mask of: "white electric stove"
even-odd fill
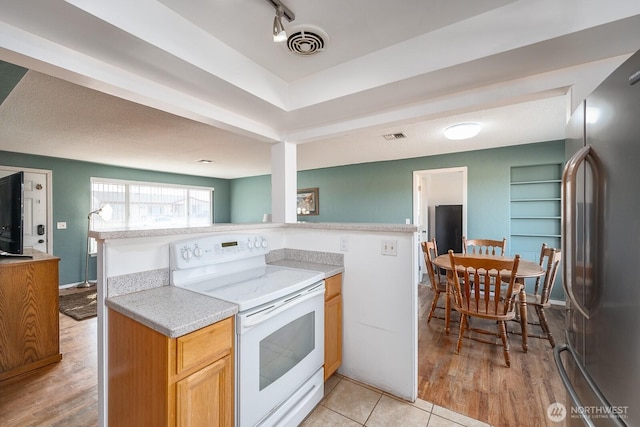
[[[239,311],[236,317],[236,423],[239,427],[262,425],[294,426],[299,424],[323,397],[324,329],[324,274],[319,272],[267,265],[264,257],[269,251],[268,240],[263,236],[238,234],[234,235],[213,235],[172,243],[170,247],[172,285],[237,304]]]
[[[241,312],[245,311],[281,298],[322,280],[323,275],[317,272],[267,265],[256,267],[240,272],[216,277],[209,277],[186,284],[176,284],[176,285],[192,291],[208,295],[237,304]]]

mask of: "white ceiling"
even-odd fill
[[[633,52],[640,49],[640,3],[636,0],[518,0],[349,0],[283,0],[296,16],[294,22],[283,21],[288,31],[308,28],[328,34],[325,51],[309,57],[293,55],[284,44],[273,44],[270,32],[275,10],[267,0],[50,0],[46,2],[0,1],[0,59],[31,69],[0,107],[0,150],[52,156],[130,167],[224,178],[269,174],[271,170],[271,145],[278,141],[296,142],[299,170],[563,139],[566,119],[572,108]],[[484,126],[480,134],[469,141],[445,141],[441,130],[458,121],[478,121]],[[407,139],[386,141],[382,134],[404,132]],[[200,159],[213,160],[211,164],[196,163]]]

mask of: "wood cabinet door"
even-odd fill
[[[341,364],[342,354],[342,297],[339,293],[338,295],[325,302],[325,371],[324,369],[325,380],[335,372]]]
[[[226,426],[233,427],[233,365],[230,356],[226,356],[176,383],[177,427],[184,427],[188,426],[193,427],[202,426],[207,427]]]
[[[58,258],[34,255],[34,260],[6,260],[0,266],[0,381],[61,360],[59,349],[58,276]],[[44,257],[51,259],[40,259]]]

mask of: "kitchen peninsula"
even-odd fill
[[[177,289],[155,289],[169,286],[170,279],[168,247],[173,242],[209,234],[247,233],[264,235],[269,243],[268,263],[293,266],[324,263],[325,276],[345,272],[342,276],[343,329],[343,357],[340,373],[382,389],[407,400],[414,400],[416,391],[417,339],[415,309],[417,251],[416,228],[410,225],[382,224],[319,224],[315,223],[289,224],[260,223],[256,224],[228,225],[183,229],[92,231],[90,235],[98,240],[99,356],[99,418],[103,424],[107,419],[106,405],[108,369],[104,362],[108,349],[109,329],[108,314],[104,304],[107,298],[113,301],[138,297],[134,293],[146,294],[143,290],[159,293],[172,292]],[[390,241],[396,243],[397,255],[381,255],[382,241]],[[306,259],[316,253],[329,254],[330,260]],[[164,307],[169,318],[184,308]],[[344,264],[335,269],[335,259],[341,258]],[[390,367],[383,372],[378,368],[381,364]],[[154,301],[145,297],[138,303]],[[166,303],[166,295],[160,298]]]

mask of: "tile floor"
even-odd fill
[[[457,427],[461,426],[470,427],[483,426],[488,427],[488,424],[473,419],[420,399],[413,403],[406,402],[368,386],[363,385],[348,378],[335,374],[325,382],[325,397],[301,425],[305,427],[315,427],[338,426],[351,427],[364,426],[379,427],[400,426],[407,427],[411,426],[434,427]]]

